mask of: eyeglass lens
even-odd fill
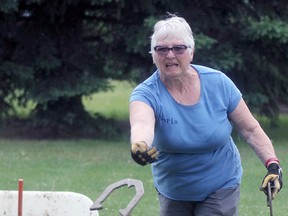
[[[174,46],[170,48],[166,46],[157,46],[153,49],[160,55],[166,55],[168,54],[170,50],[176,55],[180,55],[183,54],[188,47],[185,45],[176,45],[178,46]]]

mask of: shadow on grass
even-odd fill
[[[6,119],[0,123],[0,138],[19,139],[29,139],[33,140],[50,139],[78,139],[76,138],[110,139],[119,138],[119,136],[127,136],[129,133],[129,121],[111,119],[100,116],[96,118],[92,118],[83,120],[75,125],[59,124],[55,123],[43,124],[38,124],[30,120],[17,119],[15,118]]]

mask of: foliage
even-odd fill
[[[196,46],[195,62],[220,69],[233,79],[242,92],[246,100],[253,110],[269,117],[273,119],[278,113],[277,103],[279,100],[288,101],[288,80],[286,63],[287,61],[288,26],[286,21],[288,18],[288,6],[286,2],[281,0],[265,1],[250,0],[222,2],[186,0],[184,4],[185,8],[181,10],[181,15],[187,18],[193,28],[196,40]],[[198,34],[201,40],[209,38],[209,43],[197,42]],[[209,46],[205,48],[205,43]]]
[[[255,0],[209,1],[184,0],[179,2],[170,0],[143,0],[139,2],[131,0],[20,0],[3,0],[0,4],[0,79],[0,95],[1,117],[7,116],[11,111],[11,105],[12,101],[18,100],[20,104],[25,105],[32,100],[36,105],[31,117],[35,125],[57,129],[57,126],[69,128],[83,126],[90,117],[84,109],[81,98],[96,92],[112,90],[107,78],[133,80],[139,82],[153,72],[153,67],[149,51],[149,39],[154,23],[160,18],[164,18],[167,11],[178,13],[186,19],[191,24],[196,40],[196,50],[194,63],[202,64],[220,69],[233,79],[242,92],[249,105],[254,107],[261,113],[271,117],[277,115],[277,107],[276,103],[280,98],[284,101],[288,101],[288,80],[286,64],[287,60],[288,26],[286,22],[288,10],[287,5],[284,0],[261,1]],[[254,103],[255,98],[262,99]],[[101,101],[96,105],[101,106]]]
[[[0,3],[0,24],[1,28],[0,42],[3,46],[3,50],[0,55],[1,89],[0,95],[1,111],[2,117],[7,115],[12,103],[15,99],[21,100],[23,106],[30,100],[37,104],[31,116],[36,127],[43,126],[56,131],[64,127],[68,129],[75,126],[84,125],[90,117],[85,111],[81,102],[81,97],[92,93],[111,89],[106,78],[123,79],[135,71],[143,70],[148,63],[147,59],[143,58],[146,52],[143,48],[149,28],[138,28],[145,22],[149,25],[149,21],[143,21],[151,10],[157,10],[147,1],[143,4],[121,0],[117,1],[75,1],[22,0],[16,1],[8,0]],[[22,92],[17,95],[13,92]],[[98,106],[102,105],[99,100]]]

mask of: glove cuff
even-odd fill
[[[276,163],[271,163],[268,167],[267,166],[268,174],[272,174],[279,175],[281,178],[282,176],[282,169],[280,165]]]
[[[280,162],[278,158],[271,158],[267,160],[266,159],[265,166],[267,169],[268,167],[268,165],[272,162],[278,162],[276,163],[280,164]]]

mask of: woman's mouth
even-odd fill
[[[167,63],[166,66],[166,68],[171,67],[178,67],[178,64],[176,63]]]

